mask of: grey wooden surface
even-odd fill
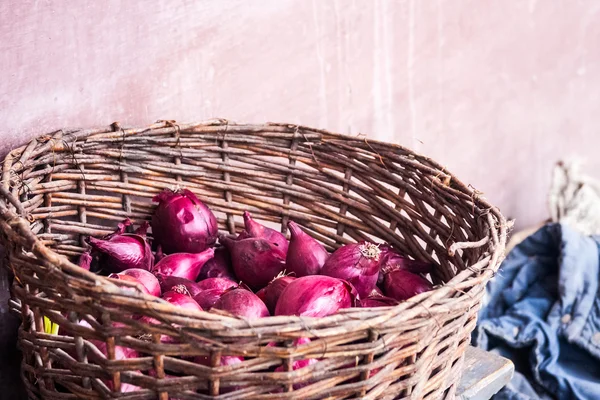
[[[457,391],[457,399],[462,400],[488,400],[509,382],[514,372],[514,366],[511,361],[498,355],[473,347],[469,347],[466,351],[462,378]]]

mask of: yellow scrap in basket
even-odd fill
[[[44,316],[44,331],[45,333],[49,334],[58,335],[59,325],[51,321],[48,317]]]

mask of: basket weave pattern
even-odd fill
[[[242,125],[220,120],[191,124],[162,121],[145,128],[123,129],[116,123],[106,128],[53,133],[39,138],[6,156],[0,189],[0,232],[7,251],[6,264],[15,274],[11,307],[23,317],[18,340],[23,353],[22,376],[31,399],[207,399],[211,398],[236,399],[338,399],[453,398],[460,375],[463,357],[487,281],[495,274],[506,242],[506,223],[500,212],[432,160],[395,145],[288,124]],[[84,236],[109,234],[117,223],[128,216],[136,224],[149,219],[154,206],[149,200],[163,188],[189,187],[216,213],[221,231],[241,231],[243,210],[249,210],[258,221],[286,230],[288,220],[294,220],[331,251],[343,244],[363,240],[387,241],[412,257],[437,263],[432,278],[438,289],[417,296],[397,306],[371,309],[351,308],[325,318],[272,317],[249,321],[227,315],[178,309],[161,300],[138,292],[135,288],[83,270],[71,263],[84,249]],[[139,351],[140,358],[115,360],[115,345]],[[219,367],[220,357],[230,355],[243,356],[243,363]],[[44,332],[45,318],[61,326],[58,335]],[[294,360],[316,358],[316,363],[293,371]],[[149,315],[162,322],[148,327],[133,316]],[[187,361],[195,355],[207,355],[212,367]],[[107,358],[89,341],[100,341],[106,345]],[[311,337],[311,343],[293,347],[294,338]],[[117,393],[128,384],[139,386],[136,392]],[[175,343],[160,343],[161,335],[169,335]],[[77,324],[83,318],[90,324]]]

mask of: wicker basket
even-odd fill
[[[22,376],[31,399],[113,398],[124,399],[338,399],[453,398],[486,282],[494,275],[506,245],[506,221],[498,211],[434,161],[395,145],[288,124],[243,125],[219,120],[184,125],[164,120],[145,128],[123,129],[116,123],[107,128],[57,132],[39,138],[9,154],[4,164],[0,197],[0,230],[7,252],[7,265],[15,274],[11,307],[23,316],[18,340],[23,353]],[[364,239],[387,241],[416,259],[435,261],[437,266],[432,278],[438,289],[415,297],[395,307],[368,309],[353,308],[325,318],[273,317],[249,321],[222,314],[187,311],[77,267],[71,261],[84,250],[84,236],[108,234],[117,222],[129,216],[136,224],[149,218],[153,208],[150,198],[164,188],[178,185],[191,189],[216,212],[221,230],[240,231],[242,211],[250,210],[259,222],[275,224],[285,232],[288,220],[296,221],[331,250],[345,243]],[[140,358],[115,360],[115,345],[139,351]],[[220,367],[220,356],[244,356],[243,363]],[[147,326],[130,316],[147,315],[160,319],[161,325]],[[197,355],[208,355],[212,368],[186,361]],[[310,358],[320,361],[293,371],[293,361]],[[45,333],[50,320],[60,326],[59,334]],[[312,338],[309,344],[292,346],[297,337]],[[177,343],[160,343],[161,334],[171,336]],[[106,344],[106,358],[93,343]],[[129,384],[139,386],[137,391],[121,393]],[[82,318],[91,322],[87,326],[76,323]]]

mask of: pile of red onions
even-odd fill
[[[89,250],[81,255],[79,262],[81,268],[107,274],[116,284],[138,292],[140,296],[156,296],[173,305],[197,312],[219,312],[250,320],[275,315],[291,315],[311,317],[324,317],[349,307],[389,307],[433,288],[429,277],[434,265],[427,262],[411,260],[387,244],[378,244],[365,241],[341,246],[330,254],[326,248],[295,222],[289,221],[290,240],[283,234],[254,220],[249,212],[243,212],[244,230],[236,236],[218,235],[217,220],[208,206],[188,189],[174,191],[166,189],[152,199],[158,203],[151,220],[152,240],[146,235],[147,221],[135,231],[130,220],[121,222],[113,233],[102,238],[88,237]],[[243,362],[241,356],[222,359],[222,365]],[[317,361],[311,359],[293,364],[295,370]],[[143,317],[139,321],[151,324],[161,323],[157,318]],[[206,359],[197,358],[198,363],[206,364]],[[163,342],[170,342],[168,337],[163,337]]]

